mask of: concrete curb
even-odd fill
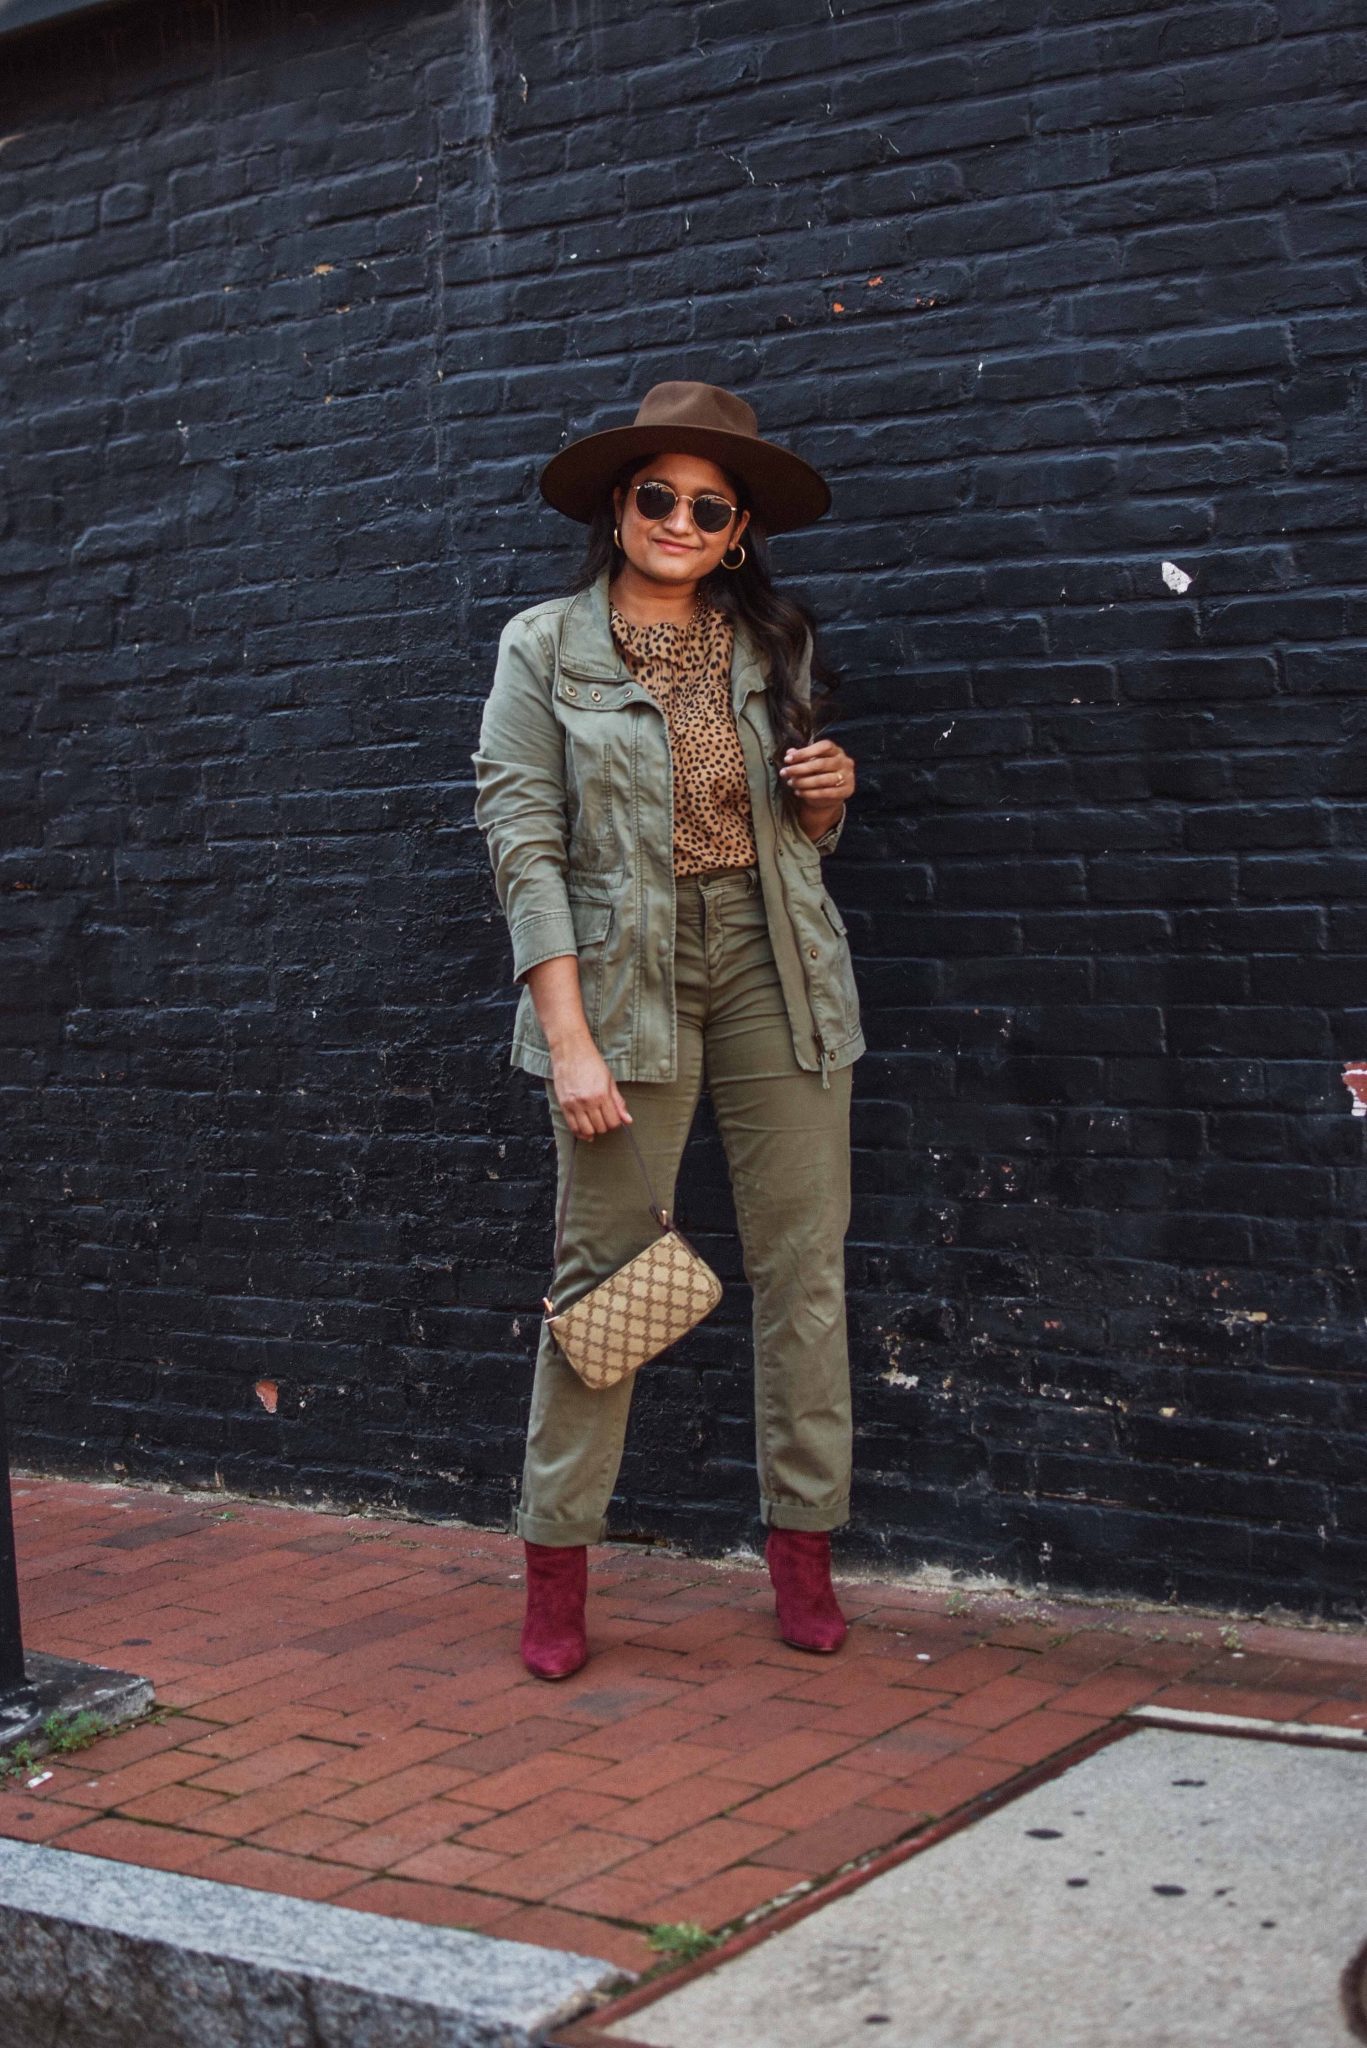
[[[631,1975],[608,1961],[127,1864],[76,1852],[0,1839],[0,2048],[150,2048],[398,2048],[533,2048],[551,2028],[586,2010],[595,1994]]]
[[[28,1742],[35,1757],[46,1753],[51,1746],[42,1732],[42,1724],[53,1711],[67,1718],[89,1712],[104,1730],[135,1719],[154,1703],[153,1685],[147,1678],[124,1671],[31,1651],[25,1655],[25,1685],[17,1689],[0,1708],[0,1753],[6,1753],[23,1740]]]

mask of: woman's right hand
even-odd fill
[[[582,1044],[553,1056],[552,1083],[565,1121],[575,1136],[591,1143],[594,1136],[633,1121],[610,1069],[591,1039]]]
[[[589,1140],[632,1120],[612,1074],[594,1042],[583,1007],[577,954],[553,955],[529,968],[527,980],[552,1061],[552,1084],[562,1112],[573,1135]]]

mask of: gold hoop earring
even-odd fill
[[[746,559],[746,552],[742,544],[738,540],[734,545],[739,549],[740,559],[735,563],[729,562],[725,557],[732,551],[729,547],[723,554],[720,564],[723,568],[733,571],[738,571],[743,565]]]
[[[621,545],[619,527],[615,525],[613,532],[613,541],[616,548],[621,551]]]

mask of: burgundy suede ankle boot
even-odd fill
[[[812,1532],[770,1527],[764,1553],[775,1592],[781,1638],[792,1647],[828,1654],[839,1648],[847,1635],[847,1626],[836,1599],[830,1576],[830,1540],[828,1532]]]
[[[585,1615],[587,1580],[587,1545],[551,1546],[524,1541],[526,1589],[525,1617],[521,1634],[521,1654],[527,1670],[534,1675],[550,1681],[567,1677],[583,1665],[588,1655]]]

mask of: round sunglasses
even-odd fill
[[[654,522],[669,518],[681,497],[690,507],[693,521],[700,531],[711,534],[724,531],[739,509],[714,492],[691,497],[677,492],[665,482],[648,480],[632,486],[638,512],[646,521]]]

